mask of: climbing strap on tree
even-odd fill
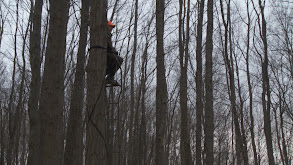
[[[102,49],[107,50],[107,48],[97,45],[96,46],[92,46],[87,50],[90,51],[92,49]]]

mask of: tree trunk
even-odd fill
[[[113,158],[115,156],[116,152],[114,154],[114,139],[115,141],[114,132],[114,121],[118,118],[114,117],[115,110],[115,106],[116,107],[120,105],[115,104],[114,93],[114,89],[112,88],[110,88],[109,93],[108,91],[109,95],[106,99],[109,104],[107,105],[107,109],[105,114],[106,116],[106,136],[108,148],[108,156],[109,164],[113,164],[114,163]]]
[[[238,133],[239,135],[240,150],[242,154],[241,156],[243,160],[244,165],[248,165],[248,155],[246,142],[244,126],[243,119],[243,104],[240,92],[240,84],[238,88],[239,89],[239,93],[240,97],[239,98],[240,102],[240,106],[239,110],[240,115],[237,114],[236,101],[236,89],[234,72],[233,51],[232,36],[232,32],[230,10],[230,0],[229,0],[228,7],[228,12],[227,18],[228,16],[229,34],[229,38],[230,58],[230,65],[231,73],[229,70],[230,76],[230,81],[231,93],[232,103],[232,110],[233,112],[233,107],[234,105],[235,114],[235,118],[234,122],[237,121],[235,124],[235,129],[237,129],[236,135],[236,137]],[[235,61],[236,65],[236,73],[238,73],[237,70],[238,68],[237,61]],[[240,125],[239,122],[239,117],[237,116],[240,116]],[[242,127],[242,131],[241,129]]]
[[[135,128],[134,124],[133,119],[134,121],[134,114],[138,112],[133,112],[135,111],[134,104],[135,106],[134,87],[134,78],[135,60],[137,48],[137,31],[138,13],[138,0],[135,0],[134,19],[134,33],[133,50],[131,58],[131,73],[130,77],[131,81],[130,88],[130,111],[129,136],[129,148],[128,146],[129,152],[128,157],[130,164],[131,164],[135,165],[136,159],[134,156],[135,154],[135,150],[134,152],[135,146],[135,142],[134,126]]]
[[[263,82],[262,87],[263,87],[262,98],[263,109],[264,117],[264,131],[266,139],[267,151],[267,153],[269,161],[269,165],[273,165],[275,164],[273,152],[272,137],[271,125],[271,121],[270,112],[271,112],[270,108],[271,104],[270,91],[270,87],[268,73],[268,54],[267,37],[266,30],[267,30],[265,17],[264,14],[264,7],[266,6],[262,5],[262,4],[261,0],[259,0],[259,6],[261,13],[261,36],[264,48],[263,47],[264,55],[264,61],[262,61],[262,78]]]
[[[180,68],[181,72],[180,81],[180,107],[181,111],[180,140],[180,156],[181,164],[190,165],[192,164],[192,161],[190,147],[190,140],[188,125],[188,117],[187,96],[187,70],[188,58],[189,30],[189,4],[188,2],[187,20],[186,39],[185,41],[184,32],[184,22],[182,19],[183,0],[179,0],[179,50]],[[185,13],[183,13],[183,18],[185,18]]]
[[[71,98],[69,114],[67,134],[65,151],[64,160],[64,165],[78,165],[82,164],[83,160],[83,136],[82,119],[82,115],[84,99],[84,80],[85,72],[84,74],[85,56],[85,51],[87,43],[88,21],[89,4],[89,0],[82,0],[81,19],[81,24],[79,42],[79,46],[77,56],[77,60],[75,78]]]
[[[242,149],[242,154],[244,162],[245,165],[248,165],[248,154],[247,147],[246,134],[245,129],[246,131],[244,124],[244,115],[243,111],[244,107],[244,101],[242,97],[240,81],[239,68],[236,56],[234,50],[233,52],[235,60],[235,64],[237,79],[237,85],[239,86],[235,88],[237,89],[238,87],[238,94],[240,105],[239,104],[240,118],[240,130],[242,134],[241,135],[241,139],[243,144]],[[231,44],[232,39],[230,39],[230,49],[233,49],[231,48],[232,42]],[[234,57],[230,56],[232,60],[232,58]],[[230,25],[231,27],[231,24]]]
[[[19,89],[18,100],[17,105],[15,111],[14,124],[14,128],[16,132],[15,137],[14,156],[15,160],[15,164],[18,164],[19,158],[18,160],[19,155],[19,151],[20,135],[21,124],[22,120],[25,120],[23,116],[21,118],[21,112],[24,107],[23,108],[24,87],[26,71],[26,65],[25,54],[26,40],[27,38],[30,25],[30,20],[28,20],[27,27],[23,38],[22,51],[22,61],[23,65],[21,71],[21,81]]]
[[[250,122],[250,128],[251,140],[253,151],[254,161],[254,165],[257,165],[258,163],[257,153],[256,149],[254,127],[253,107],[253,101],[252,88],[250,76],[249,62],[250,38],[250,27],[251,23],[249,9],[249,4],[248,0],[246,2],[247,16],[248,20],[247,25],[247,35],[246,52],[246,59],[245,57],[246,63],[246,67],[247,71],[246,72],[248,88],[249,96],[249,104]]]
[[[289,165],[289,161],[290,163],[288,156],[286,141],[285,137],[284,128],[284,123],[283,116],[284,110],[282,109],[280,109],[280,124],[281,132],[282,140],[282,144],[284,159],[285,165]]]
[[[19,0],[17,0],[16,3],[16,21],[14,37],[14,57],[13,62],[12,81],[11,90],[9,98],[8,108],[9,116],[9,142],[7,152],[7,164],[14,164],[13,159],[13,151],[15,142],[16,126],[15,122],[17,123],[16,119],[15,117],[19,114],[15,112],[14,111],[15,107],[14,109],[15,89],[15,82],[16,72],[17,54],[17,40],[18,30],[19,12]]]
[[[27,164],[30,165],[40,165],[40,118],[38,108],[38,104],[40,92],[40,72],[41,58],[40,60],[41,54],[40,48],[41,38],[41,20],[43,0],[36,0],[35,5],[31,4],[33,12],[32,17],[32,29],[30,32],[30,49],[29,47],[30,58],[31,74],[32,74],[31,78],[29,98],[28,105],[29,119],[30,125],[29,144],[29,148]]]
[[[26,120],[27,118],[26,111],[24,108],[22,111],[23,115],[22,124],[23,129],[22,138],[22,149],[20,159],[20,165],[26,165],[25,161],[26,163],[27,151],[27,139],[26,141],[27,137],[27,127]]]
[[[203,22],[204,4],[204,0],[201,0],[200,3],[199,7],[198,20],[197,28],[196,47],[196,61],[197,65],[196,76],[196,165],[201,165],[202,163],[202,156],[201,158],[202,152],[202,139],[201,141],[202,135],[202,126],[203,106],[203,95],[202,91],[203,86],[202,73],[202,30]]]
[[[142,56],[142,64],[141,73],[142,71],[141,86],[142,95],[141,102],[141,117],[140,128],[139,139],[140,145],[138,146],[139,148],[139,152],[138,157],[140,158],[139,163],[139,165],[146,165],[147,144],[146,138],[147,134],[146,129],[146,104],[145,100],[146,88],[146,84],[147,58],[148,50],[147,52],[148,46],[148,40],[146,43],[144,52]]]
[[[205,98],[206,102],[205,109],[205,141],[204,145],[205,157],[205,164],[210,165],[212,165],[214,161],[213,149],[214,143],[213,138],[214,140],[214,122],[213,101],[213,74],[212,70],[213,64],[212,58],[213,48],[213,0],[208,0],[207,7],[207,31],[206,52],[206,61],[205,86],[206,94]]]
[[[1,13],[0,15],[0,49],[1,47],[1,46],[3,35],[4,30],[5,18]]]
[[[165,0],[156,0],[156,26],[157,48],[157,54],[156,58],[157,66],[157,76],[156,99],[156,149],[155,164],[158,165],[166,165],[167,159],[165,154],[166,132],[166,124],[168,104],[166,79],[165,75],[164,52],[164,44],[163,40],[164,32],[164,18]]]
[[[151,24],[152,24],[154,17],[154,15],[152,15],[152,16],[148,23],[147,29],[145,33],[146,37],[146,41],[144,50],[142,56],[142,63],[141,70],[142,74],[141,83],[141,120],[140,124],[139,143],[140,141],[139,148],[139,152],[138,157],[140,158],[139,163],[141,165],[147,165],[147,155],[148,151],[147,134],[147,130],[146,125],[147,127],[146,104],[146,94],[147,88],[146,84],[147,78],[148,55],[149,40]]]
[[[275,123],[275,127],[276,131],[275,129],[277,140],[277,146],[278,146],[281,159],[282,164],[285,165],[284,161],[284,157],[281,146],[280,139],[281,139],[279,133],[278,127],[277,112],[277,107],[275,108],[273,108],[275,121],[276,125]],[[282,105],[280,104],[279,106],[281,107]],[[280,99],[279,97],[279,101],[280,103]]]
[[[1,137],[0,137],[1,139],[0,143],[1,151],[0,161],[0,165],[4,165],[4,152],[6,148],[5,147],[4,132],[5,128],[4,123],[4,115],[5,117],[4,113],[5,115],[2,105],[2,100],[0,103],[1,103],[0,106],[0,113],[1,111],[0,119]]]
[[[88,117],[87,134],[86,143],[87,147],[86,152],[86,165],[94,165],[98,163],[102,165],[106,164],[108,160],[106,158],[108,157],[107,152],[107,142],[105,138],[105,112],[107,108],[106,103],[105,82],[107,53],[105,49],[91,49],[88,61],[87,70],[87,107]],[[106,14],[106,1],[101,1],[91,0],[90,3],[91,7],[90,32],[90,46],[100,46],[105,48],[107,47],[106,34],[107,27]]]
[[[236,96],[234,76],[234,65],[232,53],[233,53],[232,44],[231,18],[230,17],[230,1],[227,2],[227,20],[225,20],[223,6],[222,0],[220,0],[221,9],[222,17],[225,28],[225,37],[224,50],[224,54],[223,54],[226,67],[228,74],[229,82],[227,79],[228,83],[227,82],[229,89],[230,87],[229,93],[230,91],[229,98],[231,103],[232,115],[235,128],[236,142],[236,150],[237,164],[239,164],[240,165],[244,160],[244,164],[248,164],[248,160],[245,153],[244,145],[241,133],[239,121],[239,113],[237,112],[236,105]],[[229,59],[228,52],[228,41],[229,39],[230,51],[230,57]]]
[[[63,119],[64,97],[64,80],[65,62],[66,40],[67,25],[68,19],[69,0],[62,0],[58,1],[50,1],[50,18],[49,31],[47,45],[47,49],[44,70],[40,99],[41,132],[42,132],[40,141],[41,163],[45,165],[50,165],[54,164],[57,165],[62,164],[64,147],[63,140],[63,127],[60,127],[64,124]]]

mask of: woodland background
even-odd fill
[[[0,0],[0,7],[0,139],[0,164],[68,165],[93,164],[155,164],[159,165],[216,164],[280,164],[289,165],[293,163],[293,13],[293,0],[161,0],[110,0],[106,1],[86,0]],[[122,86],[113,88],[105,88],[104,80],[106,61],[105,51],[101,49],[93,49],[89,50],[90,46],[106,46],[106,23],[107,19],[112,21],[116,26],[113,31],[112,42],[125,62],[115,76]]]

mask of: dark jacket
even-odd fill
[[[112,45],[111,36],[111,34],[108,30],[107,37],[107,67],[106,74],[110,76],[114,76],[116,72],[120,67],[123,61],[123,60],[119,55],[118,57],[118,52],[116,50]]]
[[[109,53],[113,54],[112,53],[117,55],[118,53],[114,47],[113,48],[111,39],[112,35],[110,31],[107,31],[107,51],[108,55]]]

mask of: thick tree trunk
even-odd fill
[[[212,165],[214,161],[214,154],[213,150],[214,144],[213,138],[214,140],[214,122],[213,101],[213,71],[212,73],[213,63],[212,57],[213,49],[213,0],[208,0],[207,7],[207,31],[206,52],[206,60],[205,87],[206,93],[205,98],[206,102],[205,109],[205,141],[204,145],[205,157],[205,164],[210,165]]]
[[[50,1],[50,16],[49,31],[47,45],[47,49],[44,70],[41,92],[40,97],[40,104],[41,130],[42,134],[41,135],[40,145],[41,159],[41,164],[47,165],[51,165],[53,164],[57,165],[62,164],[64,147],[63,140],[63,127],[60,127],[64,124],[63,120],[64,96],[64,80],[65,62],[66,40],[67,25],[68,19],[69,0],[61,0],[57,1]]]
[[[166,165],[167,161],[166,155],[165,155],[166,133],[166,124],[168,104],[166,79],[165,75],[164,52],[164,44],[163,40],[164,32],[164,18],[165,0],[156,0],[156,26],[157,48],[157,55],[156,59],[157,65],[157,76],[156,99],[156,149],[155,164],[158,165]]]
[[[27,163],[29,165],[39,165],[40,163],[40,118],[38,108],[38,104],[40,92],[40,72],[41,58],[40,60],[41,54],[40,48],[41,36],[41,20],[43,0],[36,0],[35,5],[31,4],[33,10],[32,19],[32,29],[30,33],[30,50],[29,48],[30,56],[30,60],[31,72],[32,76],[31,78],[29,98],[28,105],[29,118],[30,124],[29,147],[29,151]]]
[[[202,70],[202,30],[203,22],[204,4],[204,0],[201,0],[200,3],[199,7],[198,20],[197,28],[196,49],[196,61],[197,65],[196,76],[196,165],[201,165],[202,163],[202,156],[201,158],[202,152],[202,139],[201,141],[202,135],[202,126],[203,106],[203,93],[202,87],[203,89]]]
[[[85,74],[84,70],[85,60],[85,51],[87,42],[88,22],[89,0],[82,0],[81,19],[81,24],[79,42],[79,46],[77,56],[77,60],[75,77],[72,94],[71,96],[69,120],[68,125],[65,151],[64,160],[64,165],[78,165],[82,164],[83,160],[83,134],[82,119],[82,115],[84,99],[84,78]]]
[[[180,140],[180,156],[181,164],[190,165],[192,164],[192,159],[191,157],[189,133],[188,124],[188,116],[187,97],[187,70],[188,58],[189,30],[189,5],[188,7],[187,16],[186,35],[186,39],[185,41],[184,30],[184,25],[182,17],[183,1],[184,0],[179,0],[179,50],[180,68],[181,72],[180,81],[180,107],[181,111]],[[184,18],[185,18],[185,14],[184,12],[183,17]]]
[[[87,147],[86,152],[86,165],[94,165],[98,163],[104,165],[108,162],[107,147],[106,149],[107,142],[105,138],[105,126],[106,122],[105,120],[106,102],[105,83],[106,65],[107,53],[105,49],[91,49],[88,61],[87,70],[87,109],[88,115],[87,136],[86,143]],[[91,7],[90,32],[90,46],[100,46],[106,48],[107,46],[106,34],[107,30],[106,9],[106,1],[102,1],[90,0]]]

